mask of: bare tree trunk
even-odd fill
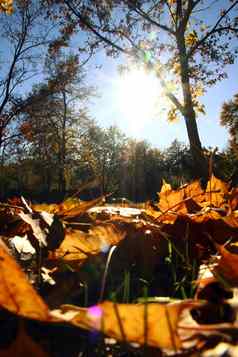
[[[185,121],[189,142],[190,146],[190,150],[193,160],[193,164],[195,177],[199,177],[206,180],[208,177],[208,163],[204,154],[201,143],[198,130],[196,119],[196,115],[193,102],[190,82],[189,69],[189,65],[186,50],[184,35],[184,32],[178,34],[177,41],[179,53],[179,57],[181,70],[181,80],[182,84],[183,98],[184,102],[182,115],[183,115]]]
[[[199,136],[196,120],[194,110],[190,113],[191,114],[184,118],[185,120],[186,127],[189,140],[190,147],[190,151],[193,159],[194,175],[196,177],[204,178],[206,180],[208,177],[208,163],[204,154],[202,148]]]

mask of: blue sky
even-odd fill
[[[107,127],[111,125],[117,125],[127,135],[139,139],[145,139],[154,146],[162,149],[169,146],[174,139],[188,143],[185,125],[182,119],[178,122],[174,123],[168,123],[164,114],[157,118],[150,117],[142,124],[137,121],[137,118],[123,116],[120,106],[124,106],[124,103],[118,103],[117,96],[115,89],[115,82],[119,77],[116,60],[110,59],[100,52],[91,65],[91,74],[88,79],[98,88],[99,98],[94,99],[90,109],[91,114],[101,126]],[[233,95],[238,92],[238,61],[234,65],[227,66],[228,79],[224,80],[213,87],[208,88],[207,93],[201,99],[205,106],[206,110],[206,114],[199,117],[198,122],[199,131],[202,143],[206,147],[210,146],[213,147],[217,146],[222,150],[226,146],[228,138],[228,134],[226,129],[220,126],[219,121],[219,115],[221,108],[223,102],[232,98]],[[102,64],[102,68],[95,70],[95,63]]]

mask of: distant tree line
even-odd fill
[[[175,140],[165,151],[154,148],[146,141],[138,141],[128,138],[115,126],[106,129],[100,128],[93,120],[88,120],[84,134],[74,142],[74,147],[66,147],[67,154],[64,167],[58,161],[60,147],[55,140],[40,140],[36,134],[30,141],[25,139],[10,147],[11,154],[2,167],[1,186],[1,199],[21,194],[31,199],[39,201],[58,201],[66,197],[74,196],[87,181],[93,183],[87,191],[81,193],[78,197],[82,199],[91,199],[101,194],[112,193],[112,198],[124,197],[135,202],[158,199],[156,192],[160,191],[163,179],[177,187],[190,181],[194,178],[193,166],[191,164],[191,154],[188,146]],[[219,169],[222,178],[229,180],[238,162],[238,158],[230,147],[223,152],[215,155],[213,159],[213,166]],[[44,131],[44,138],[50,138],[50,132]],[[64,185],[62,186],[62,176]],[[58,173],[61,168],[61,174]]]

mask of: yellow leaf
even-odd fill
[[[97,330],[105,334],[118,340],[143,344],[160,348],[166,348],[176,350],[181,347],[181,342],[177,332],[177,325],[181,312],[185,307],[185,303],[179,302],[168,304],[151,303],[147,304],[117,304],[107,301],[101,304],[87,308],[75,308],[77,312],[70,322],[75,325],[88,330]],[[72,306],[61,306],[61,312],[68,314],[73,313]]]
[[[8,253],[2,245],[0,247],[0,306],[8,310],[13,313],[29,318],[40,320],[47,320],[49,316],[48,308],[43,301],[30,284],[27,279],[25,275],[12,257]]]
[[[0,12],[3,12],[9,15],[11,15],[13,12],[13,0],[0,0]]]
[[[196,31],[193,31],[191,32],[186,36],[185,41],[186,45],[191,46],[195,45],[197,43],[198,39],[198,37]]]
[[[51,204],[49,205],[43,204],[32,205],[33,210],[40,212],[38,211],[44,211],[57,214],[59,217],[63,217],[64,219],[76,217],[87,211],[89,209],[104,201],[104,197],[100,197],[93,200],[87,201],[82,201],[77,199],[67,200],[58,205],[56,204]]]
[[[201,195],[203,195],[203,191],[198,181],[194,181],[194,182],[188,185],[180,187],[178,190],[172,190],[170,185],[169,185],[164,182],[160,193],[159,194],[159,207],[162,212],[164,211],[171,210],[181,213],[185,213],[197,211],[201,208],[198,204],[201,199]]]
[[[126,231],[123,231],[114,225],[112,224],[105,224],[103,225],[97,226],[91,229],[89,233],[85,233],[81,231],[71,231],[67,232],[65,238],[57,250],[56,250],[48,257],[51,259],[62,259],[65,261],[70,262],[81,263],[85,261],[89,256],[97,254],[101,252],[106,252],[111,246],[119,243],[126,235]]]
[[[210,203],[216,207],[221,207],[226,201],[228,194],[228,184],[217,178],[213,175],[212,175],[211,179],[208,181],[206,191],[205,200]]]

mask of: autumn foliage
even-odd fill
[[[13,10],[13,0],[1,0],[0,3],[0,12],[3,12],[9,15],[12,14]]]
[[[131,342],[174,353],[189,353],[185,340],[190,339],[193,347],[202,353],[210,339],[223,331],[225,337],[229,335],[229,329],[237,330],[236,317],[236,307],[230,298],[238,284],[237,264],[238,260],[237,243],[238,219],[237,220],[238,194],[237,189],[230,189],[228,184],[212,176],[204,190],[198,180],[174,190],[165,181],[158,196],[158,204],[145,203],[144,209],[132,209],[127,207],[97,206],[104,203],[104,197],[91,201],[68,200],[59,205],[29,205],[24,198],[11,200],[8,204],[2,204],[0,220],[6,223],[1,225],[0,265],[0,300],[2,319],[9,321],[10,317],[9,312],[18,322],[18,331],[16,336],[6,348],[0,348],[0,356],[30,355],[39,356],[51,356],[50,341],[44,336],[44,343],[37,343],[30,337],[26,325],[26,320],[37,321],[38,325],[43,322],[56,331],[59,325],[89,331],[98,331],[118,341]],[[130,272],[131,278],[126,290],[124,278],[124,291],[122,295],[118,291],[116,300],[110,301],[110,289],[114,289],[111,277],[118,284],[124,271]],[[69,303],[71,296],[78,292],[78,300],[86,285],[89,296],[84,301],[84,307]],[[98,271],[102,270],[102,276],[96,274],[96,278],[85,269],[88,263]],[[101,289],[91,292],[90,278],[92,283]],[[139,282],[142,278],[146,283],[143,289],[139,289]],[[226,311],[217,315],[218,309]],[[75,351],[80,351],[80,344]],[[190,319],[183,317],[190,315]]]

